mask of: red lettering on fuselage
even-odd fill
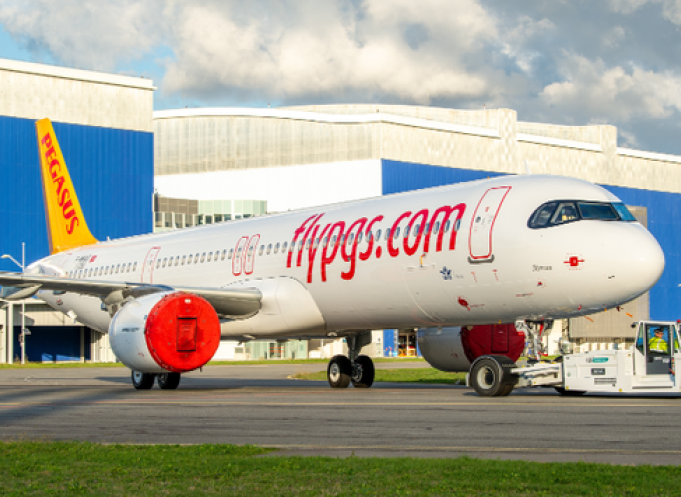
[[[349,265],[340,272],[341,279],[348,281],[355,277],[358,267],[358,261],[366,261],[373,256],[380,258],[382,251],[377,234],[382,231],[375,226],[385,219],[383,215],[375,216],[371,221],[366,217],[362,217],[351,223],[340,220],[323,226],[317,223],[326,215],[323,213],[310,216],[295,230],[291,247],[287,257],[287,267],[292,268],[294,250],[298,250],[296,266],[302,266],[303,252],[307,249],[307,282],[312,284],[314,263],[317,253],[321,251],[320,272],[322,283],[328,280],[328,266],[332,264],[340,251],[342,260]],[[449,252],[455,250],[459,224],[467,206],[463,203],[453,206],[440,206],[431,215],[429,209],[421,209],[412,215],[412,211],[407,211],[398,216],[386,232],[386,247],[390,257],[398,257],[400,253],[400,244],[394,241],[402,235],[403,240],[402,247],[406,256],[429,252],[431,235],[437,236],[435,251],[440,252],[443,248],[445,234],[451,230],[448,247]],[[366,249],[359,251],[359,244],[364,240],[367,245]],[[401,222],[405,225],[401,234],[399,231]]]

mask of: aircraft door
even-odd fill
[[[245,252],[244,269],[244,273],[248,275],[252,274],[254,267],[254,260],[256,255],[257,245],[259,241],[260,235],[254,235],[249,241],[248,248]]]
[[[650,323],[641,323],[639,327],[639,332],[637,337],[636,346],[637,353],[642,355],[645,359],[645,369],[646,375],[668,375],[672,374],[674,349],[678,349],[678,339],[675,334],[674,326],[670,324]]]
[[[477,206],[471,221],[469,241],[469,251],[470,253],[469,262],[492,262],[494,259],[492,243],[492,232],[499,211],[503,202],[512,187],[509,186],[491,188],[485,192]]]
[[[153,283],[153,274],[155,262],[160,251],[162,247],[156,246],[150,249],[146,257],[142,266],[141,277],[141,283]]]
[[[245,253],[249,238],[247,237],[241,237],[236,246],[232,262],[233,266],[233,275],[237,276],[241,275],[243,269],[244,261],[247,258]]]

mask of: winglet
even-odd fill
[[[49,119],[44,119],[36,122],[36,127],[41,168],[42,181],[50,250],[52,254],[85,245],[96,244],[97,240],[93,237],[87,225],[53,128]]]

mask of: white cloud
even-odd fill
[[[97,70],[112,70],[121,59],[134,59],[151,50],[161,37],[165,28],[163,24],[152,20],[164,15],[165,5],[161,0],[149,0],[142,2],[131,0],[119,0],[110,2],[66,0],[62,1],[42,0],[5,0],[0,7],[0,21],[6,31],[16,38],[21,39],[35,52],[46,50],[67,65]]]
[[[611,121],[630,121],[634,119],[662,119],[671,116],[674,110],[681,110],[681,77],[671,72],[656,73],[636,67],[629,72],[619,66],[608,67],[601,59],[593,61],[579,55],[566,54],[562,69],[565,80],[547,85],[539,95],[540,99],[547,105],[573,115],[590,116],[586,119],[592,121],[605,118]]]
[[[473,0],[461,0],[455,3],[443,0],[385,2],[374,0],[366,1],[358,10],[350,3],[317,0],[313,2],[299,2],[289,5],[288,18],[250,17],[244,22],[238,22],[243,12],[240,2],[222,2],[218,4],[193,4],[185,6],[175,30],[175,51],[177,58],[168,67],[163,87],[168,92],[192,91],[209,95],[225,92],[264,94],[285,101],[320,95],[330,98],[347,94],[377,94],[427,105],[434,98],[477,97],[495,92],[488,80],[490,72],[482,63],[472,68],[462,60],[496,40],[497,33],[494,20]]]

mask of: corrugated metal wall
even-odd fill
[[[665,270],[660,280],[650,291],[650,319],[659,320],[675,320],[680,317],[679,302],[681,291],[678,286],[681,282],[681,194],[601,185],[617,196],[626,204],[647,208],[648,229],[656,237],[664,252],[666,260]],[[499,176],[497,172],[459,169],[386,160],[382,160],[383,194],[388,194],[485,178]]]
[[[53,123],[80,202],[92,233],[97,239],[116,238],[151,232],[153,227],[152,195],[153,191],[153,133],[58,123]],[[0,170],[2,198],[0,202],[0,254],[9,254],[21,262],[21,243],[26,242],[26,264],[48,255],[48,246],[34,120],[0,116]],[[18,269],[10,260],[0,260],[0,270],[13,271]]]

